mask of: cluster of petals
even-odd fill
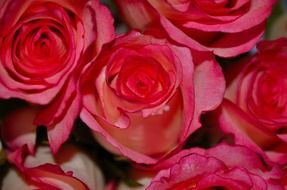
[[[203,51],[211,51],[216,55],[223,57],[232,57],[248,51],[258,42],[264,33],[266,20],[271,13],[273,4],[277,1],[273,0],[228,0],[216,1],[194,0],[116,0],[118,7],[124,18],[131,27],[145,30],[150,25],[161,29],[173,40],[186,46]]]
[[[255,152],[243,146],[232,146],[225,144],[220,144],[207,150],[198,148],[194,148],[183,151],[169,159],[165,167],[168,167],[160,171],[152,180],[149,186],[146,188],[147,190],[168,189],[180,190],[191,189],[197,190],[202,189],[226,189],[247,190],[251,189],[262,190],[283,190],[285,185],[281,183],[284,177],[284,173],[277,165],[267,162]]]
[[[113,20],[111,15],[107,8],[100,4],[99,0],[79,0],[74,2],[66,0],[57,1],[51,0],[38,1],[30,0],[26,1],[0,0],[0,49],[1,53],[0,60],[0,98],[8,99],[11,98],[18,98],[33,104],[39,105],[39,110],[34,122],[38,125],[45,125],[48,129],[49,141],[53,151],[56,152],[61,144],[68,138],[73,125],[74,120],[78,115],[80,107],[80,100],[77,88],[80,74],[82,70],[100,51],[102,44],[110,40],[114,37]]]
[[[287,38],[282,38],[272,41],[263,41],[257,46],[258,52],[254,55],[248,57],[232,67],[228,68],[225,72],[227,83],[227,88],[225,94],[225,99],[217,112],[217,117],[219,126],[225,133],[233,135],[236,143],[248,146],[259,152],[263,151],[274,161],[283,164],[287,163],[286,133],[287,117],[287,103],[286,99],[287,91],[287,79],[286,75],[287,67],[286,63],[287,59],[286,52],[287,42]]]
[[[174,45],[163,39],[158,39],[149,35],[144,35],[138,32],[132,32],[118,38],[106,45],[90,68],[83,74],[81,82],[81,89],[83,101],[83,106],[80,117],[88,126],[96,132],[95,136],[101,144],[111,151],[121,154],[139,163],[154,164],[171,152],[179,150],[191,133],[200,127],[200,116],[202,112],[214,109],[221,103],[225,86],[223,75],[219,66],[210,53],[194,51],[184,47]]]
[[[94,158],[89,156],[81,147],[67,141],[71,135],[76,118],[80,118],[96,140],[105,150],[129,160],[140,169],[157,172],[145,187],[148,190],[225,189],[252,190],[282,190],[287,188],[287,176],[285,167],[287,159],[287,38],[259,42],[255,53],[251,54],[230,65],[220,65],[217,60],[223,60],[249,52],[263,36],[267,19],[276,0],[114,0],[120,14],[132,30],[124,34],[115,36],[112,13],[98,0],[28,0],[24,1],[8,0],[0,0],[0,98],[9,101],[13,99],[20,99],[25,103],[4,113],[0,123],[0,153],[5,151],[8,161],[13,165],[3,179],[0,189],[46,189],[57,190],[62,189],[89,190],[117,189],[116,185],[105,186],[105,180]],[[188,139],[202,128],[201,118],[205,112],[210,125],[205,127],[219,127],[223,132],[225,137],[231,137],[228,143],[211,142],[214,146],[208,149],[192,147],[186,150]],[[43,125],[47,133],[48,146],[36,140],[40,129]]]
[[[81,149],[79,146],[67,143],[63,144],[57,154],[53,154],[48,145],[37,145],[36,140],[36,134],[37,126],[33,124],[34,117],[36,116],[37,110],[32,107],[26,107],[10,113],[3,119],[3,124],[0,129],[0,133],[2,136],[5,147],[5,152],[10,163],[14,165],[8,171],[3,177],[3,182],[0,187],[4,190],[13,189],[11,190],[20,189],[46,189],[57,190],[64,189],[83,190],[104,189],[104,179],[102,173],[93,158],[86,151]]]

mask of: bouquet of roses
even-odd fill
[[[287,17],[285,1],[267,0],[118,0],[110,1],[84,0],[0,0],[0,183],[0,188],[4,190],[28,189],[55,190],[189,190],[225,189],[236,190],[287,190],[287,40]]]

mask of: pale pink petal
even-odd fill
[[[34,107],[24,107],[10,113],[3,119],[1,126],[1,133],[3,140],[3,141],[8,147],[11,151],[13,151],[23,147],[25,145],[27,145],[29,152],[34,152],[34,149],[36,141],[36,132],[37,126],[33,124],[33,121],[38,109]]]
[[[222,105],[220,110],[218,119],[221,129],[228,134],[233,134],[236,143],[247,146],[259,152],[263,151],[257,146],[259,145],[262,147],[267,146],[272,142],[274,143],[279,140],[276,136],[272,135],[269,131],[263,128],[257,122],[244,112],[241,109],[231,102],[225,99]]]
[[[232,33],[237,33],[242,31],[247,30],[265,21],[267,17],[271,14],[272,8],[272,7],[276,1],[277,0],[251,0],[250,4],[251,6],[248,11],[242,15],[232,22],[228,22],[219,24],[210,24],[191,21],[186,24],[185,27],[191,28],[195,28],[199,29],[203,31],[218,31]]]
[[[245,31],[236,33],[229,33],[225,34],[222,38],[220,38],[214,43],[203,45],[196,41],[172,24],[170,21],[163,17],[160,17],[161,24],[170,37],[171,38],[179,43],[184,44],[193,49],[201,51],[211,51],[215,54],[224,57],[232,57],[238,55],[247,51],[251,49],[254,45],[263,35],[264,23],[260,24],[255,27]],[[245,36],[242,38],[238,38],[238,36]]]
[[[189,135],[201,126],[200,119],[200,115],[206,111],[213,110],[220,104],[223,98],[225,87],[225,81],[220,67],[215,61],[209,54],[199,53],[198,56],[194,55],[195,68],[194,75],[194,88],[195,98],[194,102],[195,106],[194,108],[193,119],[188,130],[184,134],[181,139],[187,138]],[[189,80],[187,79],[184,81],[189,82]],[[187,77],[190,75],[186,75]]]
[[[72,190],[88,190],[88,188],[83,182],[76,178],[72,176],[72,174],[68,172],[65,173],[60,167],[50,164],[45,164],[33,168],[29,168],[25,169],[25,174],[31,177],[31,178],[34,182],[42,184],[40,186],[41,189],[41,186],[45,188],[52,188]]]
[[[121,144],[116,140],[115,140],[113,136],[112,136],[106,131],[102,127],[97,120],[103,122],[101,118],[96,118],[90,114],[87,110],[83,109],[80,114],[81,119],[91,128],[97,132],[98,132],[105,138],[104,140],[104,144],[106,144],[108,142],[109,145],[110,144],[117,149],[115,150],[116,152],[118,150],[121,154],[125,155],[130,158],[133,158],[134,161],[139,163],[143,163],[152,164],[156,162],[156,159],[150,157],[139,153],[133,150],[132,150]],[[108,145],[107,145],[107,147],[111,147]],[[112,150],[113,152],[114,152],[114,150]]]
[[[77,92],[74,82],[71,79],[70,82],[66,88],[62,92],[60,97],[57,97],[52,103],[45,107],[37,114],[34,122],[38,125],[44,125],[47,127],[49,143],[53,152],[56,153],[61,145],[63,143],[67,140],[70,134],[73,127],[74,122],[79,113],[80,109],[81,100],[80,99],[79,92]]]

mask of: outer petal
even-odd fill
[[[29,152],[33,153],[36,141],[36,130],[37,126],[33,125],[33,121],[37,111],[37,108],[33,107],[25,107],[8,114],[3,120],[1,126],[1,135],[3,139],[3,142],[8,146],[9,150],[14,151],[20,148],[26,144],[29,151]]]
[[[69,172],[66,173],[57,166],[49,164],[43,164],[45,165],[38,166],[34,168],[29,168],[25,170],[25,175],[30,176],[35,183],[39,183],[39,187],[41,188],[54,189],[80,190],[88,190],[87,186],[79,180],[78,179],[73,177]]]
[[[188,130],[184,134],[181,138],[182,140],[186,138],[193,132],[201,126],[200,121],[200,115],[206,111],[212,110],[216,108],[222,101],[225,88],[225,81],[220,66],[215,61],[210,54],[201,53],[197,52],[193,52],[193,56],[195,64],[194,79],[194,88],[195,98],[194,102],[195,106],[194,108],[193,119]],[[184,81],[189,82],[189,79],[185,79]],[[186,77],[190,77],[187,74]],[[190,112],[185,112],[188,113]]]
[[[101,190],[104,189],[104,180],[102,175],[98,167],[94,161],[87,155],[81,150],[71,145],[64,145],[62,148],[60,153],[55,156],[52,155],[49,148],[40,146],[37,150],[35,155],[31,155],[25,158],[24,148],[20,148],[16,151],[12,153],[8,154],[10,160],[17,166],[20,173],[17,175],[12,169],[5,178],[5,183],[2,185],[7,189],[11,188],[11,179],[14,175],[14,184],[15,180],[20,182],[23,186],[23,188],[31,188],[31,187],[43,189],[85,189],[83,190],[92,189],[97,189]],[[22,152],[23,159],[21,163],[14,159],[13,158],[14,154]]]
[[[283,189],[281,181],[284,173],[275,165],[260,157],[257,153],[246,147],[240,146],[232,146],[224,144],[219,145],[207,150],[196,148],[185,150],[169,158],[164,164],[160,163],[156,169],[160,169],[160,166],[166,169],[160,171],[152,181],[147,189],[165,189],[174,188],[183,189],[189,187],[203,189],[218,186],[233,189],[276,189],[280,190]]]
[[[53,152],[56,153],[61,145],[63,143],[67,140],[73,127],[74,121],[78,115],[80,110],[80,106],[81,100],[80,102],[79,92],[77,92],[76,85],[71,79],[70,82],[63,90],[59,97],[46,107],[43,108],[37,115],[34,121],[35,124],[40,125],[45,125],[48,130],[48,137],[50,146]]]
[[[264,145],[269,146],[270,142],[278,142],[279,139],[275,137],[268,131],[264,129],[260,125],[233,103],[225,99],[221,107],[221,111],[219,113],[219,123],[224,132],[234,134],[235,141],[239,144],[245,145],[258,151],[262,152],[254,142],[261,144],[264,148]],[[256,136],[252,135],[254,134],[258,134]]]
[[[170,37],[171,38],[181,44],[184,44],[193,49],[201,51],[210,51],[215,52],[213,53],[222,57],[232,57],[238,55],[247,51],[251,49],[254,45],[262,36],[264,32],[265,25],[266,24],[262,23],[253,28],[241,32],[235,33],[227,33],[221,38],[212,43],[205,46],[193,39],[174,25],[167,19],[161,16],[160,21],[163,27]],[[245,36],[242,38],[238,38],[238,36]]]
[[[198,176],[203,175],[206,173],[211,172],[211,173],[221,169],[225,169],[225,168],[224,164],[220,161],[216,159],[212,158],[208,158],[200,155],[195,154],[184,157],[182,157],[182,159],[177,162],[175,162],[173,166],[170,168],[165,170],[161,170],[152,181],[150,185],[146,188],[149,190],[156,189],[170,189],[175,188],[178,184],[186,182],[191,179],[195,178]],[[191,183],[189,186],[193,186]]]
[[[225,133],[234,135],[234,139],[237,144],[243,145],[248,147],[262,154],[267,153],[267,154],[271,160],[284,165],[287,159],[286,154],[286,149],[282,140],[259,124],[251,117],[241,110],[241,109],[231,102],[225,99],[222,105],[219,110],[217,110],[219,126]]]
[[[115,140],[107,131],[103,129],[101,125],[98,121],[103,122],[102,118],[94,118],[86,109],[82,109],[80,115],[81,119],[90,127],[97,132],[98,132],[102,135],[101,137],[105,139],[103,140],[100,139],[102,138],[98,139],[105,144],[107,143],[107,141],[115,147],[116,147],[116,151],[115,149],[112,149],[113,152],[118,152],[118,151],[124,155],[130,158],[133,158],[136,162],[141,163],[152,164],[156,162],[157,160],[145,155],[139,153],[126,147]]]
[[[185,27],[196,28],[205,31],[218,31],[232,33],[236,33],[244,31],[254,27],[254,26],[258,25],[266,20],[267,17],[271,14],[272,8],[272,7],[276,1],[277,0],[250,0],[250,6],[249,10],[239,17],[232,22],[228,22],[219,24],[212,24],[193,22],[192,21],[188,23]]]
[[[79,181],[81,181],[90,189],[97,189],[101,190],[104,186],[104,180],[102,174],[95,161],[84,151],[74,145],[68,144],[64,144],[61,148],[59,153],[55,155],[52,155],[50,149],[47,147],[39,147],[35,155],[33,156],[28,156],[25,160],[24,164],[26,168],[34,168],[40,166],[45,165],[45,163],[49,163],[52,167],[56,168],[57,167],[66,173],[68,177],[72,177]],[[29,178],[33,177],[27,174]],[[40,177],[45,177],[44,175]],[[46,171],[46,169],[43,170]]]

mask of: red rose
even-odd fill
[[[287,164],[287,151],[286,146],[287,140],[286,136],[287,118],[287,52],[287,39],[282,38],[274,41],[267,41],[261,42],[258,46],[258,52],[254,55],[244,60],[237,65],[232,65],[232,67],[226,71],[228,86],[225,96],[225,100],[219,113],[219,123],[221,128],[228,133],[234,134],[236,143],[246,145],[259,151],[263,150],[269,155],[271,159],[282,164]],[[237,67],[243,67],[239,70]]]
[[[97,55],[101,48],[102,44],[112,39],[113,35],[113,20],[108,10],[100,4],[98,0],[93,1],[89,0],[78,0],[74,1],[64,0],[57,1],[51,0],[36,1],[32,0],[23,1],[5,0],[0,0],[0,81],[0,98],[20,98],[25,100],[34,104],[46,105],[36,118],[35,123],[47,126],[49,131],[49,139],[54,152],[56,151],[61,143],[67,138],[72,126],[74,118],[77,116],[79,109],[79,101],[76,90],[79,72],[81,72],[81,68]]]
[[[148,190],[171,189],[177,190],[198,189],[216,189],[249,190],[253,189],[256,190],[282,190],[284,189],[281,182],[283,179],[283,173],[278,166],[267,163],[257,154],[246,147],[238,146],[231,146],[222,144],[207,150],[197,149],[196,148],[183,151],[169,159],[169,166],[165,169],[159,172],[146,189]]]
[[[83,108],[80,115],[81,119],[91,128],[96,131],[96,136],[100,142],[113,151],[119,152],[137,162],[151,164],[156,162],[162,157],[173,150],[179,148],[190,134],[200,127],[199,117],[203,111],[207,111],[213,109],[221,102],[224,89],[224,80],[219,66],[209,53],[192,52],[187,48],[173,45],[166,41],[136,32],[132,32],[127,35],[122,36],[105,46],[100,54],[88,71],[82,75],[83,79],[81,84],[83,97]]]
[[[117,0],[118,7],[124,18],[130,26],[142,29],[151,22],[159,20],[163,30],[174,40],[180,43],[199,50],[209,50],[214,52],[214,54],[224,57],[231,57],[249,51],[261,37],[264,31],[266,18],[270,15],[275,0],[226,0],[218,1],[196,0]]]

